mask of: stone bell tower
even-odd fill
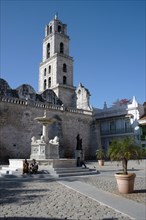
[[[54,91],[58,98],[62,101],[65,106],[70,106],[75,107],[75,88],[73,85],[73,59],[69,54],[69,37],[67,34],[67,25],[62,23],[58,18],[55,14],[55,18],[46,26],[45,31],[45,37],[43,41],[43,51],[42,62],[40,63],[39,74],[39,93],[43,93],[46,89],[50,89]]]

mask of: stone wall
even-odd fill
[[[78,133],[82,139],[82,143],[85,154],[85,159],[95,156],[95,151],[97,148],[97,137],[98,133],[96,130],[95,122],[92,118],[92,111],[79,110],[71,108],[66,108],[61,106],[47,105],[40,103],[32,103],[28,101],[22,101],[18,99],[1,98],[0,103],[0,158],[1,160],[7,157],[10,158],[30,158],[31,140],[32,135],[40,138],[42,131],[42,126],[33,118],[39,117],[44,115],[45,108],[47,112],[47,117],[54,118],[55,122],[49,126],[49,130],[48,135],[50,140],[57,135],[60,140],[60,156],[74,158],[75,154],[76,144],[76,137]]]

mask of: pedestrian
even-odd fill
[[[29,164],[26,158],[23,163],[23,174],[26,174],[24,173],[28,174],[29,172]]]
[[[38,170],[38,164],[35,159],[33,159],[31,164],[30,167],[30,172],[36,174]]]

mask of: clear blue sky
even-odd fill
[[[58,12],[59,19],[68,26],[68,34],[70,37],[70,54],[74,59],[74,85],[77,86],[80,82],[91,92],[90,104],[95,107],[102,108],[105,100],[110,107],[115,100],[124,98],[131,99],[134,95],[141,105],[146,101],[145,89],[146,85],[145,58],[145,0],[125,0],[121,1],[117,0],[113,1],[109,0],[72,1],[52,0],[0,0],[1,6],[1,46],[0,44],[1,52],[0,60],[1,68],[1,78],[5,79],[14,90],[16,88],[24,83],[29,84],[38,92],[38,79],[39,67],[42,57],[42,43],[44,36],[45,25],[49,23],[54,17],[55,13]]]

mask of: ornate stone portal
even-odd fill
[[[42,124],[43,127],[42,132],[42,137],[41,135],[40,139],[36,139],[36,138],[34,135],[31,139],[31,152],[30,159],[58,159],[59,157],[59,139],[56,135],[53,140],[49,140],[48,135],[48,125],[53,123],[54,121],[53,119],[47,118],[46,111],[44,111],[44,116],[42,117],[38,117],[34,119],[38,121],[38,122]]]

